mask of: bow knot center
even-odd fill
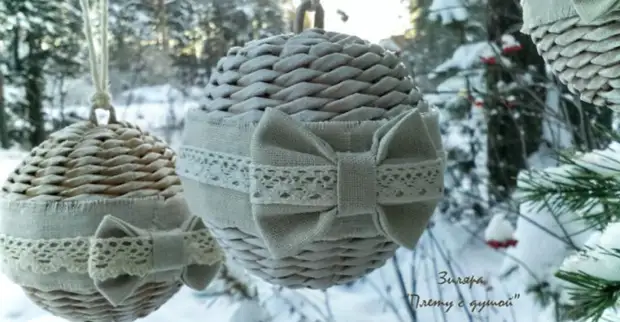
[[[186,260],[184,236],[183,232],[179,230],[174,230],[170,231],[165,231],[152,233],[153,253],[153,265],[155,270],[160,272],[174,270],[183,268],[185,266]]]
[[[337,177],[337,189],[338,211],[339,215],[344,216],[350,216],[373,213],[377,204],[376,177],[376,166],[375,157],[369,152],[357,153],[347,152],[337,153]]]

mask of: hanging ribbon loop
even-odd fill
[[[100,35],[99,54],[95,45],[94,34],[90,17],[90,8],[88,0],[80,0],[84,24],[84,33],[87,41],[89,56],[89,64],[95,91],[91,99],[91,107],[89,120],[95,124],[98,124],[96,113],[96,109],[102,109],[109,112],[109,118],[108,123],[118,123],[115,110],[111,103],[111,97],[108,88],[108,83],[109,77],[108,72],[109,60],[108,37],[108,0],[99,0],[99,8],[100,12],[99,19],[99,37]]]
[[[324,10],[319,0],[304,0],[299,6],[296,11],[296,15],[294,28],[294,32],[298,33],[302,32],[304,28],[305,16],[306,12],[310,12],[314,11],[315,14],[314,19],[314,28],[324,29]]]

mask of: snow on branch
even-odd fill
[[[439,65],[434,69],[433,73],[441,73],[453,70],[466,70],[481,64],[481,59],[487,57],[493,57],[501,51],[498,46],[486,41],[481,41],[462,45],[457,48],[451,58]],[[510,64],[507,60],[504,64]]]
[[[522,200],[536,203],[543,207],[550,207],[554,209],[554,213],[560,213],[575,212],[594,226],[601,228],[612,222],[617,220],[620,209],[620,143],[614,142],[603,150],[594,150],[588,153],[580,153],[570,157],[564,157],[563,164],[558,167],[548,168],[544,170],[532,170],[521,173],[518,178],[517,187],[517,197]]]
[[[517,186],[519,199],[540,204],[541,207],[551,207],[557,216],[572,212],[576,213],[594,228],[602,231],[596,241],[589,243],[577,253],[565,259],[555,277],[569,283],[567,289],[572,308],[568,312],[570,318],[581,320],[585,319],[589,322],[610,321],[620,321],[620,317],[617,312],[611,312],[620,298],[620,234],[620,197],[620,143],[614,141],[606,149],[576,154],[570,157],[564,157],[563,164],[557,167],[524,172],[519,175]]]
[[[462,0],[433,0],[433,1],[429,9],[430,10],[429,17],[430,20],[440,22],[446,25],[457,22],[461,22],[465,21],[469,18],[469,14]]]
[[[620,241],[617,237],[620,232],[620,223],[616,222],[607,226],[594,245],[586,248],[580,252],[567,258],[562,265],[556,276],[571,283],[573,287],[569,289],[573,309],[568,312],[571,317],[577,319],[588,319],[592,322],[599,321],[620,321],[620,317],[614,309],[620,297]]]

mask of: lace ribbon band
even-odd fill
[[[274,203],[295,205],[324,206],[333,205],[337,199],[337,166],[275,166],[254,164],[250,158],[188,146],[182,146],[178,153],[177,169],[180,175],[201,183],[250,194],[251,202],[255,204],[267,204]],[[441,157],[437,159],[408,164],[387,164],[379,165],[376,170],[377,199],[379,203],[394,203],[400,200],[417,201],[435,198],[442,195],[443,181],[443,163]]]
[[[124,275],[145,276],[153,271],[153,240],[148,237],[133,237],[98,239],[91,237],[83,237],[60,239],[33,240],[8,236],[0,234],[0,260],[10,266],[40,274],[50,274],[64,269],[73,273],[88,274],[95,280],[104,280]],[[189,255],[184,264],[202,264],[209,265],[219,260],[221,256],[216,250],[214,241],[207,230],[203,230],[184,234],[183,238],[184,246]]]
[[[29,271],[39,274],[49,274],[63,270],[73,273],[86,274],[94,281],[97,288],[112,304],[120,303],[135,291],[145,277],[160,272],[179,271],[183,282],[188,286],[195,289],[203,289],[210,281],[213,275],[212,270],[216,269],[223,256],[206,227],[198,217],[193,217],[186,221],[181,228],[168,231],[148,231],[134,226],[114,216],[108,215],[103,218],[94,236],[86,237],[51,239],[30,239],[13,237],[5,234],[0,234],[0,262],[12,268]]]
[[[177,175],[205,184],[247,193],[252,207],[252,218],[271,254],[277,258],[295,255],[310,243],[325,235],[337,217],[371,215],[378,231],[397,243],[410,248],[415,247],[415,234],[422,222],[419,218],[425,217],[443,195],[443,178],[444,164],[439,131],[436,125],[438,112],[432,111],[423,116],[417,107],[383,124],[372,134],[372,143],[369,150],[358,152],[338,152],[328,142],[288,115],[276,109],[266,109],[252,133],[248,157],[229,154],[191,146],[181,146],[177,163]]]

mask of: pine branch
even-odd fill
[[[620,210],[620,162],[618,158],[619,154],[616,150],[620,145],[615,142],[610,148],[591,152],[587,154],[562,154],[561,159],[562,165],[558,167],[544,170],[533,170],[519,175],[518,190],[518,199],[535,203],[542,209],[549,206],[557,213],[579,213],[581,218],[594,227],[601,229],[611,222],[618,220],[618,214]]]
[[[557,187],[548,187],[532,184],[532,188],[523,189],[524,197],[524,201],[528,201],[538,203],[540,207],[539,211],[548,206],[552,208],[557,214],[568,213],[579,213],[582,219],[598,229],[602,229],[609,223],[617,220],[617,214],[620,209],[620,205],[617,194],[620,192],[620,183],[613,179],[593,178],[574,178],[576,185],[564,185],[560,182],[555,182]]]
[[[561,166],[547,169],[530,171],[519,176],[518,185],[518,199],[540,205],[540,208],[548,207],[557,218],[567,213],[580,215],[577,220],[583,220],[594,228],[604,229],[604,234],[614,237],[617,233],[615,223],[619,221],[620,207],[620,143],[614,142],[606,150],[595,150],[589,153],[564,153],[560,155]],[[609,270],[613,270],[620,255],[615,244],[602,245],[600,241],[596,248],[587,248],[569,260],[568,259],[554,276],[571,284],[566,289],[573,302],[567,310],[567,317],[574,320],[603,321],[610,308],[614,307],[620,298],[620,283],[613,275],[609,275]],[[601,261],[612,261],[603,265]],[[609,243],[610,237],[605,242]]]
[[[568,311],[568,316],[573,319],[592,319],[592,322],[596,322],[600,320],[606,309],[615,305],[620,298],[620,281],[610,281],[580,271],[576,272],[558,271],[555,276],[574,285],[574,287],[569,288],[569,293],[575,304]]]

